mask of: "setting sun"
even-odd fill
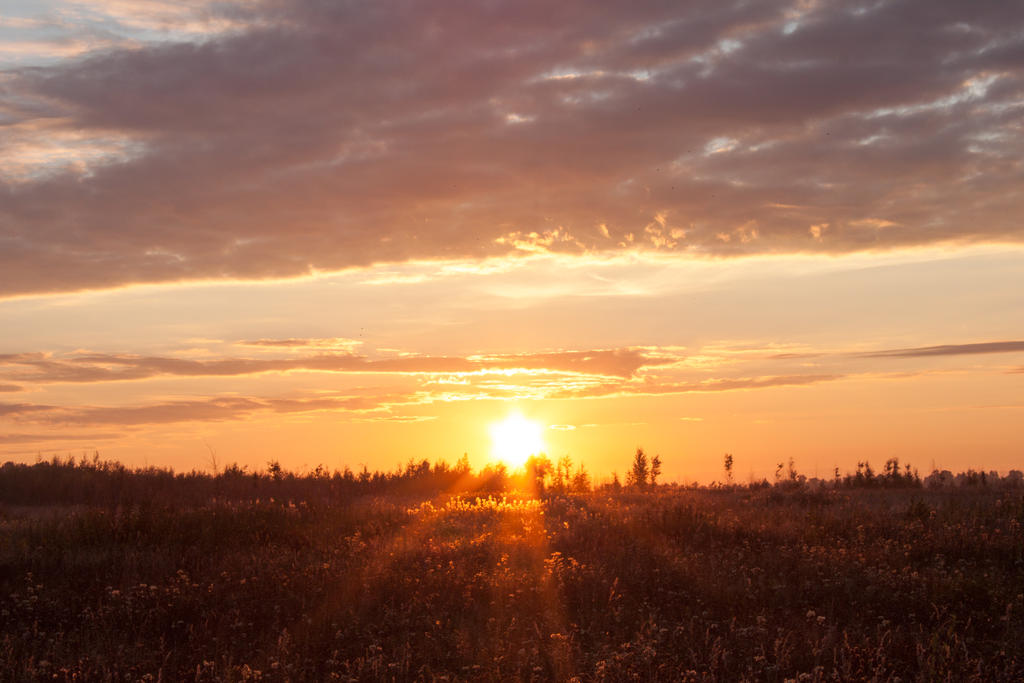
[[[512,467],[517,467],[523,464],[530,455],[538,454],[545,451],[546,447],[541,434],[541,425],[518,414],[513,414],[501,421],[493,424],[490,429],[492,441],[492,453],[494,458]]]
[[[541,0],[442,2],[398,0],[0,0],[0,644],[2,680],[331,680],[859,680],[1024,680],[1024,1],[810,0],[603,2],[584,17]]]

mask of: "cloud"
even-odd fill
[[[0,354],[0,376],[24,382],[45,383],[61,382],[83,383],[136,380],[160,376],[200,377],[249,375],[272,372],[307,371],[354,373],[447,374],[513,371],[533,371],[629,377],[645,365],[656,365],[664,361],[650,358],[640,351],[631,349],[571,351],[462,357],[424,356],[415,355],[374,359],[350,353],[326,353],[295,358],[229,358],[213,360],[199,360],[169,357],[100,353],[78,354],[61,360],[40,353]],[[282,340],[281,344],[271,343],[262,345],[290,348],[307,348],[309,340]]]
[[[53,406],[22,403],[0,403],[0,417],[16,417],[38,412],[53,410]]]
[[[416,421],[434,418],[423,414],[422,407],[429,404],[471,400],[509,400],[523,398],[564,399],[677,394],[700,392],[723,392],[787,386],[799,386],[840,379],[841,375],[817,374],[736,378],[711,378],[692,382],[591,375],[581,376],[574,380],[562,376],[540,377],[533,375],[505,379],[474,375],[471,382],[449,386],[423,381],[409,388],[386,390],[371,388],[354,389],[345,394],[325,395],[321,393],[287,396],[214,396],[140,404],[107,406],[0,403],[0,417],[23,423],[63,427],[72,426],[100,427],[107,426],[135,427],[188,422],[214,422],[242,420],[261,414],[285,415],[327,411],[347,414],[347,419],[365,421]],[[574,430],[576,425],[550,425],[554,430]],[[402,415],[392,412],[403,407],[407,410]]]
[[[270,278],[410,259],[476,259],[528,250],[573,254],[629,249],[723,255],[792,252],[842,252],[942,242],[1019,241],[1024,237],[1020,126],[1024,71],[1019,31],[1024,11],[1019,3],[966,4],[949,0],[916,0],[868,4],[698,1],[681,5],[651,0],[593,3],[582,21],[577,8],[537,1],[324,3],[313,0],[267,0],[240,4],[203,3],[185,12],[172,3],[108,2],[101,9],[132,30],[179,26],[161,39],[0,73],[0,157],[15,176],[0,180],[0,296],[215,278]]]
[[[785,353],[771,354],[768,358],[780,360],[798,360],[816,358],[827,355],[823,353],[817,353],[809,352],[807,353],[791,352]]]
[[[417,421],[434,418],[427,416],[402,416],[389,413],[393,408],[427,403],[477,399],[496,399],[515,398],[515,393],[501,387],[466,387],[455,393],[414,392],[402,394],[304,397],[297,398],[265,397],[215,397],[127,406],[63,406],[20,404],[0,404],[0,415],[38,424],[90,426],[118,426],[131,427],[188,422],[209,422],[241,420],[260,413],[287,414],[326,411],[351,413],[362,416],[362,420]],[[840,375],[790,376],[710,380],[695,383],[653,384],[607,383],[563,390],[552,387],[541,393],[542,397],[555,399],[633,395],[654,395],[745,390],[785,386],[799,386],[839,379]],[[574,425],[551,425],[552,430],[574,430]]]
[[[437,416],[421,415],[401,415],[379,414],[363,414],[349,419],[352,422],[379,422],[402,423],[413,423],[433,421],[437,419]]]
[[[137,426],[194,421],[218,421],[240,419],[264,407],[260,402],[246,398],[212,398],[199,400],[179,401],[140,406],[108,407],[78,407],[49,412],[36,420],[53,424]]]
[[[24,390],[21,386],[8,384],[0,384],[0,393],[7,392],[16,392]]]
[[[222,0],[194,0],[184,3],[162,0],[63,0],[67,7],[64,11],[76,18],[87,19],[91,15],[116,24],[119,29],[131,29],[163,33],[194,33],[203,36],[239,27],[240,7],[235,7],[233,2]]]
[[[968,355],[1023,352],[1024,348],[1024,341],[996,341],[959,344],[950,344],[908,348],[886,349],[865,352],[815,351],[776,353],[765,356],[769,360],[796,360],[852,358],[903,358]]]
[[[1001,353],[1024,352],[1024,341],[1001,341],[997,342],[987,342],[945,345],[887,350],[859,354],[859,356],[872,358],[887,357],[923,357]]]
[[[60,434],[46,433],[42,434],[22,433],[0,434],[0,444],[44,443],[62,441],[76,441],[89,443],[119,438],[121,434],[113,433],[73,434]]]
[[[750,378],[726,379],[718,379],[697,383],[682,384],[665,388],[668,393],[684,392],[727,391],[753,389],[786,386],[800,386],[841,379],[846,376],[838,374],[812,374],[808,375],[796,375]]]
[[[245,340],[238,342],[239,345],[246,346],[291,349],[326,348],[340,348],[348,350],[360,345],[362,341],[344,338],[290,338],[288,339],[269,339]]]
[[[642,367],[649,367],[661,364],[660,360],[634,349],[615,349],[609,350],[574,351],[473,357],[472,360],[484,367],[499,369],[523,369],[546,370],[560,372],[576,372],[585,374],[629,377],[633,375]]]
[[[809,374],[803,375],[774,376],[739,378],[715,378],[697,382],[657,383],[653,382],[629,384],[606,383],[554,393],[550,398],[589,398],[634,395],[658,395],[715,392],[735,391],[790,386],[803,386],[842,379],[847,375],[835,374]]]
[[[160,0],[62,0],[58,2],[19,2],[15,0],[5,5],[5,16],[0,17],[0,29],[8,29],[0,46],[0,68],[51,65],[67,58],[114,48],[137,49],[148,41],[189,40],[205,40],[217,34],[243,30],[247,24],[241,5],[235,7],[227,0],[193,0],[183,3]],[[18,13],[35,12],[28,16]]]
[[[354,396],[291,398],[239,397],[231,396],[160,402],[146,405],[118,406],[48,406],[18,405],[7,413],[26,422],[54,425],[103,426],[115,425],[129,427],[189,422],[210,422],[240,420],[259,413],[288,414],[306,412],[329,411],[357,413],[386,410],[388,401],[402,402],[403,397],[378,396]],[[0,416],[4,407],[0,403]]]

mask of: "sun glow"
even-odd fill
[[[543,440],[541,425],[518,414],[513,414],[501,421],[493,424],[490,429],[492,441],[492,456],[511,467],[517,467],[523,464],[531,455],[540,454],[546,450],[546,446]]]

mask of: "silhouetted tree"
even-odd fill
[[[733,455],[727,452],[724,456],[724,469],[726,477],[727,484],[731,485],[733,480]]]
[[[559,493],[564,493],[569,487],[571,483],[571,475],[572,461],[570,456],[566,454],[559,459],[555,467],[555,471],[552,483],[552,488]]]
[[[627,485],[639,488],[647,487],[649,475],[649,464],[647,456],[643,449],[638,447],[635,453],[632,467],[627,476]]]
[[[884,467],[884,475],[890,484],[895,484],[899,483],[901,476],[899,462],[898,458],[894,457],[887,460]]]
[[[657,480],[661,473],[661,463],[660,455],[656,454],[651,461],[650,474],[650,482],[651,486],[656,486]]]
[[[590,478],[584,467],[583,463],[581,462],[578,469],[572,479],[572,490],[576,493],[585,493],[590,491]]]
[[[508,470],[504,463],[499,462],[494,464],[487,465],[480,473],[480,488],[482,491],[495,493],[505,491],[508,487]]]
[[[543,495],[545,491],[545,481],[552,471],[552,463],[544,454],[538,455],[531,455],[524,464],[524,468],[527,485],[532,488],[535,495]]]

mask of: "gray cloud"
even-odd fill
[[[287,349],[294,348],[300,349],[307,348],[342,347],[355,345],[359,343],[354,340],[341,338],[319,338],[315,339],[301,338],[291,338],[287,339],[269,339],[245,340],[238,342],[240,345],[247,346],[277,348],[283,348]]]
[[[765,357],[771,360],[795,360],[852,358],[903,358],[1008,353],[1024,351],[1024,341],[996,341],[959,344],[950,344],[921,347],[902,348],[853,353],[837,352],[793,352],[770,354]]]
[[[945,345],[887,350],[857,354],[861,357],[921,357],[982,354],[1020,352],[1024,351],[1024,341],[1001,341],[999,342],[987,342]]]
[[[15,159],[41,127],[110,142],[108,152],[84,161],[69,151],[64,168],[44,168],[0,186],[0,295],[219,277],[264,278],[413,258],[484,257],[523,247],[575,252],[637,246],[705,254],[860,250],[947,241],[1021,240],[1024,76],[1020,3],[901,0],[879,3],[699,0],[682,6],[658,1],[573,3],[527,1],[322,3],[311,0],[272,0],[209,9],[249,27],[200,42],[113,49],[44,67],[17,69],[0,75],[0,158]]]
[[[20,406],[18,410],[11,411],[11,415],[32,423],[56,425],[103,426],[105,425],[136,426],[190,422],[205,422],[239,420],[258,413],[292,413],[322,411],[362,412],[383,410],[387,402],[401,402],[400,397],[382,396],[343,396],[339,397],[295,398],[220,397],[173,401],[134,406]]]
[[[454,400],[515,398],[517,393],[502,385],[484,386],[459,387],[453,391],[434,392],[422,389],[406,393],[292,397],[214,397],[162,402],[144,405],[118,406],[0,404],[0,417],[9,417],[23,423],[59,426],[114,426],[131,427],[189,422],[211,422],[240,420],[259,414],[274,413],[283,414],[324,411],[344,412],[368,420],[400,420],[413,421],[433,418],[420,415],[394,415],[391,411],[395,407]],[[570,389],[560,384],[537,387],[544,397],[554,399],[606,397],[620,395],[658,395],[703,392],[719,392],[806,385],[841,379],[842,375],[819,374],[744,378],[714,378],[698,382],[634,382],[626,380],[588,384]],[[554,429],[566,428],[561,424]]]
[[[575,389],[570,389],[554,393],[551,398],[588,398],[622,395],[657,395],[714,392],[736,391],[791,386],[801,386],[842,379],[847,375],[839,374],[809,374],[798,375],[734,378],[715,378],[697,382],[673,382],[630,384],[607,383]]]
[[[88,443],[119,438],[121,434],[113,433],[79,434],[24,433],[0,434],[0,444],[11,444],[44,443],[62,441],[76,441]]]
[[[20,403],[0,403],[0,417],[6,417],[10,416],[15,417],[22,416],[30,413],[50,411],[52,406],[34,404]]]
[[[648,358],[644,353],[631,349],[568,351],[530,354],[493,355],[477,357],[406,356],[393,358],[373,359],[353,354],[321,354],[295,358],[263,359],[233,358],[213,360],[198,360],[125,354],[81,354],[64,359],[55,359],[39,353],[11,354],[0,356],[0,376],[25,382],[49,383],[54,382],[84,383],[143,379],[162,375],[196,377],[213,376],[234,376],[297,370],[355,373],[452,373],[519,369],[629,377],[644,365],[656,365],[663,361]],[[283,340],[286,347],[299,340]]]

